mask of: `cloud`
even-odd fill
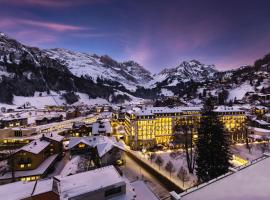
[[[29,20],[17,20],[18,23],[21,23],[27,25],[39,27],[49,29],[55,31],[61,32],[68,31],[77,31],[90,29],[85,27],[79,26],[69,25],[65,24],[50,22],[39,21]]]

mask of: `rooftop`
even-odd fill
[[[50,139],[53,140],[58,141],[56,142],[61,142],[64,138],[64,136],[62,136],[55,132],[50,132],[52,133],[45,133],[44,135],[45,137]]]
[[[69,149],[73,148],[75,146],[80,143],[83,143],[91,147],[97,147],[98,153],[101,158],[104,155],[114,147],[116,147],[120,149],[123,149],[122,143],[116,141],[115,138],[111,138],[104,136],[91,136],[89,137],[76,137],[70,138],[69,147]]]
[[[93,170],[65,177],[57,176],[55,177],[60,181],[60,185],[61,197],[59,198],[67,199],[86,193],[110,186],[119,184],[120,185],[125,184],[123,179],[119,174],[116,169],[112,166],[108,166],[106,167],[100,168]]]
[[[134,112],[138,115],[152,115],[162,113],[178,113],[190,111],[199,111],[203,108],[202,107],[198,107],[193,106],[195,107],[172,107],[174,108],[166,107],[148,107],[138,110],[138,109]],[[130,113],[131,113],[131,111],[127,111]]]
[[[237,106],[219,106],[213,111],[218,112],[243,112],[243,110],[239,110],[241,109]]]
[[[0,195],[2,198],[3,196],[5,200],[18,200],[26,198],[31,197],[32,191],[34,196],[35,195],[36,195],[51,191],[52,189],[52,179],[44,179],[42,180],[38,180],[36,185],[35,190],[34,190],[35,181],[29,182],[23,182],[21,181],[3,185],[0,186]]]
[[[268,158],[263,158],[253,164],[250,165],[239,170],[234,173],[230,173],[222,178],[215,180],[211,181],[211,183],[207,183],[197,188],[193,188],[185,192],[180,194],[182,200],[200,200],[204,199],[211,200],[247,200],[252,200],[257,199],[264,200],[269,199],[270,193],[270,184],[269,186],[270,178],[270,169],[269,171],[270,163],[270,157],[266,157]]]
[[[40,139],[37,139],[24,146],[16,151],[16,152],[21,151],[26,151],[34,154],[38,154],[48,146],[49,146],[50,142]]]

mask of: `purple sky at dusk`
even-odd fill
[[[264,0],[253,1],[241,0],[120,0],[0,0],[0,31],[4,32],[25,44],[46,48],[53,48],[57,47],[102,55],[106,54],[119,61],[133,59],[155,74],[165,67],[173,67],[185,60],[196,59],[206,64],[215,64],[221,70],[234,68],[246,64],[251,64],[257,59],[270,52],[270,0]]]

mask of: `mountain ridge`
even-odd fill
[[[109,102],[120,103],[138,98],[143,98],[154,99],[164,95],[172,94],[181,96],[189,93],[188,87],[192,88],[196,93],[194,84],[198,86],[202,85],[206,82],[216,81],[239,74],[239,71],[252,70],[249,66],[223,72],[218,71],[214,65],[206,65],[197,60],[184,61],[180,63],[175,67],[163,69],[160,73],[154,75],[135,61],[130,61],[118,62],[107,55],[101,55],[77,52],[62,48],[42,49],[25,45],[9,37],[5,33],[0,33],[0,102],[5,103],[12,104],[14,96],[33,96],[37,92],[47,92],[48,94],[52,91],[56,92],[69,103],[74,103],[80,98],[77,93],[88,95],[89,98],[102,98]]]

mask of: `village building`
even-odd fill
[[[0,196],[4,197],[5,200],[74,200],[84,200],[88,199],[95,200],[110,200],[119,199],[123,200],[132,199],[135,197],[135,193],[126,182],[120,175],[116,169],[112,166],[109,166],[101,168],[68,176],[56,176],[52,178],[39,180],[30,182],[21,181],[7,184],[0,186]]]
[[[133,149],[141,149],[145,148],[148,149],[160,144],[167,146],[175,141],[175,134],[177,134],[176,127],[182,127],[187,126],[192,133],[196,137],[198,127],[200,122],[201,116],[201,107],[176,107],[172,108],[166,107],[147,107],[145,108],[136,108],[132,110],[128,110],[125,114],[125,120],[124,124],[125,132],[124,139],[127,144]],[[242,141],[245,135],[241,131],[245,124],[246,118],[245,112],[236,107],[228,107],[220,106],[213,111],[217,113],[220,120],[224,125],[224,129],[230,134],[230,138],[232,142]],[[115,125],[112,127],[116,127]],[[118,123],[121,124],[122,122]]]
[[[66,199],[87,200],[85,199],[98,200],[121,199],[125,199],[126,191],[126,183],[115,168],[112,166],[109,166],[101,168],[73,175],[64,177],[58,176],[54,177],[53,190],[59,194],[60,199]]]
[[[74,122],[72,128],[68,131],[68,135],[72,137],[78,137],[91,136],[92,134],[92,124],[87,124],[83,122]]]
[[[43,134],[42,137],[33,141],[17,150],[9,156],[8,161],[11,170],[7,172],[0,176],[0,183],[4,183],[12,181],[12,179],[26,181],[33,181],[38,179],[44,177],[49,170],[52,165],[57,161],[57,158],[61,156],[62,150],[62,145],[63,137],[57,134],[51,133]]]
[[[0,128],[5,128],[20,127],[26,127],[28,123],[28,119],[23,117],[6,117],[1,119],[0,120]]]
[[[92,157],[93,158],[98,158],[98,163],[95,163],[100,166],[105,166],[114,164],[119,160],[121,159],[122,153],[124,149],[121,143],[117,142],[114,138],[111,138],[103,136],[93,136],[89,137],[70,138],[69,145],[68,149],[70,150],[70,154],[73,155],[88,155]]]
[[[56,122],[61,122],[63,119],[63,115],[59,114],[54,114],[56,115],[51,115],[39,117],[38,116],[35,120],[36,125],[43,125]]]

